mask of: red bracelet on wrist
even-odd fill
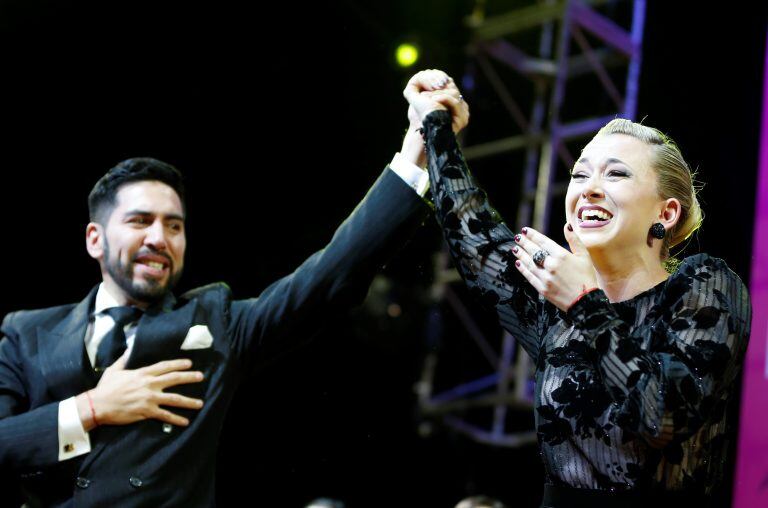
[[[86,392],[86,396],[88,400],[92,416],[94,423],[95,426],[99,426],[99,423],[97,419],[93,403],[90,394],[90,390]]]
[[[569,309],[574,305],[583,297],[587,294],[591,292],[599,289],[598,287],[594,287],[592,288],[586,289],[581,292],[571,303],[569,306]]]

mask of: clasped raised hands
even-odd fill
[[[427,115],[436,110],[447,110],[451,114],[453,131],[457,133],[467,126],[469,119],[469,108],[452,78],[442,71],[434,69],[417,72],[408,82],[402,93],[409,103],[408,117],[411,124],[420,126]]]

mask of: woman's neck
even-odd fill
[[[663,267],[658,256],[647,256],[641,255],[627,256],[622,253],[620,256],[602,256],[596,253],[592,258],[598,284],[611,302],[617,302],[627,300],[655,286],[669,277],[669,273]]]

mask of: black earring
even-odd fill
[[[664,227],[661,223],[657,222],[658,223],[654,223],[650,229],[650,234],[655,238],[659,239],[663,239],[665,235],[666,231]]]

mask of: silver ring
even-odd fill
[[[459,95],[458,100],[460,101],[458,102],[463,102],[464,100],[463,95]]]
[[[544,268],[544,263],[545,259],[549,254],[550,253],[545,250],[541,249],[534,253],[532,257],[533,261],[538,267],[543,268]]]

